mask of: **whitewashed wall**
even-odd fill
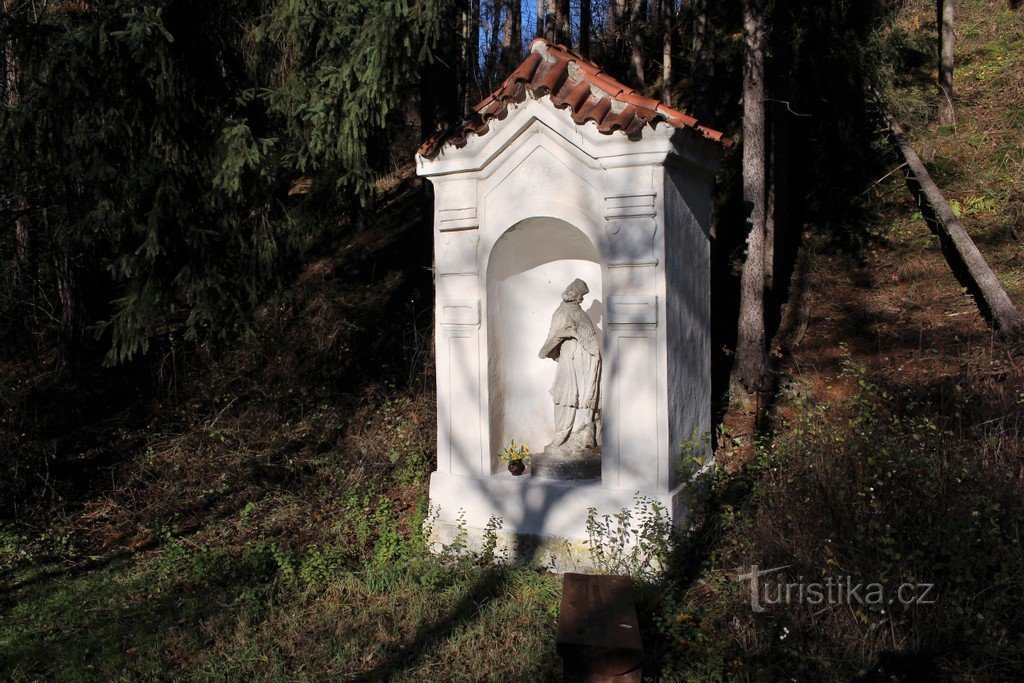
[[[431,480],[431,502],[439,511],[439,525],[456,525],[461,511],[470,529],[482,529],[492,515],[502,518],[506,532],[581,539],[588,506],[608,515],[630,505],[635,492],[657,499],[681,518],[684,482],[679,477],[680,440],[710,429],[709,264],[710,182],[719,157],[717,145],[668,126],[645,130],[643,140],[631,141],[621,134],[603,135],[591,124],[578,126],[546,97],[517,105],[484,136],[471,136],[463,149],[447,147],[433,160],[418,158],[418,171],[432,180],[435,190],[436,339],[438,395],[438,467]],[[549,390],[556,364],[536,357],[563,289],[576,276],[588,282],[591,292],[582,304],[601,330],[604,365],[602,384],[604,426],[601,482],[578,483],[511,477],[497,460],[502,445],[514,437],[538,452],[550,440],[553,420]]]

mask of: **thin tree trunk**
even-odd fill
[[[641,90],[645,87],[644,34],[644,18],[645,0],[633,0],[630,13],[631,41],[631,58],[632,76],[633,84],[636,89]]]
[[[545,38],[551,42],[557,42],[557,30],[555,12],[555,5],[559,0],[545,0],[544,19],[544,26]]]
[[[571,10],[569,0],[553,0],[555,12],[555,39],[558,43],[566,46],[571,49],[572,45],[571,14]]]
[[[494,81],[496,77],[500,78],[500,75],[496,74],[496,68],[500,62],[501,52],[502,1],[498,0],[494,0],[492,7],[491,23],[490,30],[490,39],[487,53],[485,57],[486,77],[489,89],[494,87]]]
[[[536,24],[535,37],[545,37],[545,26],[544,22],[545,14],[545,0],[536,0]]]
[[[954,9],[952,0],[937,0],[938,48],[938,81],[940,102],[939,109],[941,123],[948,125],[955,125],[955,115],[953,83],[954,59]]]
[[[457,13],[458,28],[461,39],[458,43],[456,76],[458,87],[460,108],[464,111],[468,109],[470,102],[470,47],[472,28],[472,16],[470,0],[463,0],[455,4],[458,8]]]
[[[60,306],[60,318],[58,327],[56,351],[54,362],[54,371],[58,374],[76,367],[82,351],[86,323],[82,298],[77,275],[72,260],[65,250],[60,249],[54,258],[54,266],[58,299]]]
[[[479,36],[480,30],[480,0],[470,0],[470,13],[468,27],[469,32],[467,70],[468,78],[466,87],[473,90],[471,99],[476,99],[481,95],[480,88],[481,83],[479,58],[480,54]]]
[[[766,187],[765,182],[764,27],[764,0],[743,0],[743,29],[744,51],[743,77],[743,199],[749,210],[746,257],[741,276],[740,304],[736,358],[733,372],[734,386],[738,383],[749,395],[761,389],[767,366],[764,319],[764,264]]]
[[[27,223],[26,210],[26,205],[23,197],[17,197],[16,206],[19,216],[15,221],[15,253],[14,266],[12,274],[12,290],[18,291],[25,287],[30,277],[31,265],[31,238]],[[24,187],[26,177],[22,174],[22,181]]]
[[[506,72],[509,72],[517,66],[522,56],[521,6],[519,0],[505,0],[505,23],[502,37],[505,67]]]
[[[777,347],[774,337],[781,323],[781,306],[787,298],[794,255],[797,245],[792,241],[799,238],[793,228],[788,202],[791,195],[789,184],[789,154],[793,117],[786,103],[794,98],[789,77],[793,69],[793,36],[787,29],[792,23],[775,13],[766,59],[766,94],[769,101],[766,105],[767,130],[768,184],[766,203],[765,285],[766,342],[769,349]],[[776,3],[776,12],[785,12],[789,7]]]
[[[662,52],[662,100],[667,106],[672,106],[672,69],[674,21],[674,0],[660,0],[661,12],[662,36],[663,41]]]
[[[580,38],[579,45],[580,53],[585,57],[590,58],[590,37],[592,22],[592,15],[591,0],[580,0]]]
[[[693,0],[691,8],[693,25],[691,87],[693,99],[689,106],[694,115],[701,120],[709,118],[711,108],[708,95],[713,77],[713,63],[710,58],[711,49],[709,44],[707,4],[707,0]]]
[[[775,242],[776,170],[776,137],[775,114],[769,115],[766,107],[766,117],[770,120],[767,124],[766,147],[767,157],[765,227],[764,260],[764,269],[765,295],[766,301],[773,301],[772,295],[774,288],[775,262],[775,254],[776,246]]]
[[[19,174],[20,186],[18,195],[14,200],[14,209],[16,213],[14,224],[14,257],[10,271],[10,279],[11,291],[19,293],[29,276],[31,256],[30,232],[28,228],[26,212],[27,206],[24,195],[28,185],[28,176],[24,173]],[[3,73],[2,94],[3,102],[9,107],[17,107],[19,100],[19,77],[13,44],[8,42],[3,45]],[[13,9],[14,0],[4,0],[3,7],[8,12]]]
[[[465,71],[463,44],[460,40],[450,40],[439,43],[436,59],[423,65],[420,71],[420,83],[419,87],[421,131],[424,140],[440,130],[455,123],[462,118],[467,97],[467,90],[463,78]],[[449,25],[461,27],[465,17],[464,8],[458,5],[452,5],[447,18]]]

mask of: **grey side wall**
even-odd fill
[[[686,449],[691,454],[710,455],[711,405],[710,338],[710,242],[712,181],[677,166],[667,166],[665,176],[666,304],[668,347],[668,401],[670,442],[671,482],[677,486],[688,473],[679,471]]]

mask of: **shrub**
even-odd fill
[[[751,666],[768,667],[789,674],[844,676],[919,670],[926,663],[945,675],[1011,678],[1024,650],[1024,555],[1019,541],[1024,512],[1024,422],[1012,392],[981,392],[967,377],[923,391],[876,384],[859,368],[848,363],[845,374],[855,388],[849,399],[819,405],[799,404],[802,413],[770,446],[762,445],[752,465],[739,475],[717,474],[715,522],[723,540],[710,564],[687,589],[677,588],[665,602],[657,625],[682,664],[681,675],[720,673]],[[849,576],[852,583],[884,585],[885,599],[876,605],[849,601],[770,605],[760,614],[751,609],[749,583],[737,581],[735,568],[786,568],[769,577],[773,583],[808,583]],[[933,604],[902,604],[895,593],[902,583],[931,584]],[[737,489],[750,492],[736,502]]]

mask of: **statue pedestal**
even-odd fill
[[[561,450],[549,445],[545,449],[543,454],[533,456],[530,461],[530,475],[535,477],[558,480],[576,480],[599,479],[601,475],[601,455],[599,449],[588,449],[571,453],[565,453]]]

